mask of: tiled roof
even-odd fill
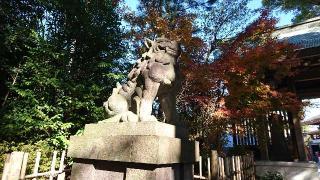
[[[320,130],[313,130],[315,131],[310,131],[305,134],[314,135],[320,135]]]
[[[320,125],[320,114],[318,115],[305,120],[301,121],[301,124],[304,125]]]
[[[280,40],[284,40],[297,45],[301,47],[302,49],[304,48],[308,48],[320,46],[320,17],[316,17],[308,20],[304,22],[288,26],[278,28],[273,34],[276,37]]]

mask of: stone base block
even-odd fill
[[[284,179],[293,180],[319,180],[318,169],[317,164],[313,162],[294,162],[274,161],[256,161],[255,163],[256,175],[259,177],[264,175],[265,173],[270,172],[276,172],[280,173],[283,177]]]
[[[126,135],[118,135],[120,136],[99,137],[101,138],[83,136],[71,137],[71,143],[68,154],[69,156],[74,158],[91,159],[113,161],[138,163],[155,164],[162,164],[185,163],[195,162],[196,144],[193,142],[176,138],[145,135],[136,135],[132,136]]]
[[[143,122],[120,122],[122,123],[107,122],[96,124],[87,124],[85,125],[84,136],[97,137],[115,136],[120,135],[131,135],[129,136],[138,135],[148,135],[159,136],[170,137],[174,138],[187,139],[188,138],[188,134],[187,130],[183,127],[175,126],[170,124],[159,122],[149,121],[145,121]]]
[[[78,180],[193,180],[192,164],[183,164],[157,165],[151,165],[132,163],[126,163],[105,161],[87,160],[78,160],[78,162],[74,163],[72,167],[72,172],[71,179]]]
[[[72,169],[72,180],[97,180],[104,179],[139,180],[148,179],[152,180],[165,179],[172,180],[193,179],[192,164],[199,160],[199,143],[187,140],[187,131],[183,128],[159,122],[123,122],[121,123],[106,123],[86,125],[83,136],[73,136],[70,140],[70,146],[68,152],[68,156],[74,158],[74,163]]]

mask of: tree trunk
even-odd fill
[[[268,138],[269,140],[268,133],[267,118],[264,118],[266,117],[260,115],[260,116],[257,117],[257,131],[259,147],[261,158],[261,160],[269,160],[270,158],[269,159],[268,142]]]

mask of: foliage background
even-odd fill
[[[241,121],[242,117],[258,116],[274,109],[297,110],[302,106],[290,89],[280,88],[281,83],[293,74],[293,69],[299,62],[288,63],[285,58],[295,55],[291,52],[292,47],[274,40],[271,35],[275,28],[275,19],[265,10],[254,11],[248,8],[248,0],[209,0],[205,1],[161,0],[138,0],[138,11],[131,11],[123,1],[111,0],[77,1],[47,0],[0,0],[0,138],[0,151],[3,160],[3,154],[15,150],[30,151],[40,149],[47,155],[54,149],[65,149],[68,144],[68,136],[81,132],[85,124],[96,122],[105,118],[102,104],[110,94],[113,86],[118,81],[124,81],[128,66],[146,49],[142,46],[144,37],[153,39],[162,35],[180,42],[183,50],[179,62],[184,79],[182,88],[178,98],[178,110],[182,120],[189,125],[192,138],[200,141],[204,149],[209,149],[211,144],[220,150],[225,140],[223,136],[228,124]],[[263,1],[265,7],[273,9],[297,10],[295,22],[319,15],[318,5],[303,0],[303,7],[296,1]],[[305,9],[312,5],[312,12],[305,14]],[[260,15],[258,19],[251,19],[256,14]],[[281,64],[277,61],[282,58]]]
[[[117,1],[108,0],[86,1],[70,1],[56,0],[52,1],[32,0],[28,1],[10,0],[0,2],[0,38],[1,42],[0,65],[0,84],[1,90],[0,97],[1,101],[0,118],[0,144],[1,162],[3,162],[4,154],[15,150],[26,151],[33,153],[37,150],[41,150],[44,155],[50,155],[53,149],[63,149],[67,148],[69,136],[75,134],[83,128],[85,124],[96,122],[105,118],[102,104],[109,95],[115,82],[123,79],[123,73],[127,62],[122,59],[125,48],[125,44],[121,41],[123,34],[120,28],[120,20]],[[41,161],[47,163],[48,156]],[[43,164],[42,168],[48,168],[47,164]]]

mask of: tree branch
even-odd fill
[[[5,105],[10,93],[10,92],[9,88],[8,90],[1,105],[1,107],[2,109]],[[11,84],[12,87],[14,84],[15,84],[19,74],[19,71],[17,71],[15,75],[11,78],[13,78],[13,80]],[[20,64],[19,63],[18,70],[20,68]]]

